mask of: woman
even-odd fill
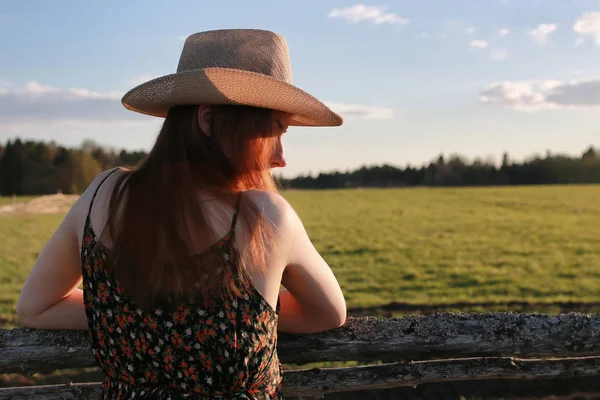
[[[17,315],[23,326],[46,329],[89,329],[94,355],[106,376],[102,391],[104,399],[165,398],[280,399],[281,371],[276,352],[277,330],[300,333],[315,332],[339,327],[345,322],[346,310],[343,294],[330,268],[314,248],[293,208],[277,192],[269,169],[286,165],[281,139],[288,126],[338,126],[343,119],[312,96],[291,85],[291,72],[285,39],[275,33],[257,30],[221,30],[194,34],[186,40],[176,73],[146,82],[128,92],[122,99],[126,109],[166,119],[157,139],[147,158],[133,171],[120,168],[102,173],[78,200],[41,253],[22,290],[17,307]]]

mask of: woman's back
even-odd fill
[[[103,206],[107,200],[108,184],[97,187],[100,196],[95,195],[90,203],[91,212],[85,219],[82,240],[82,271],[84,290],[84,299],[94,354],[106,377],[104,384],[104,397],[113,399],[165,395],[176,398],[180,395],[201,395],[213,398],[245,398],[267,399],[279,397],[280,367],[276,352],[277,338],[277,313],[253,284],[252,278],[240,264],[240,257],[235,244],[238,207],[234,210],[229,229],[220,240],[203,252],[210,252],[217,268],[227,271],[230,280],[239,273],[248,277],[248,290],[232,301],[185,301],[168,307],[147,309],[138,306],[124,291],[107,266],[110,250],[101,246],[95,250],[98,240],[91,218],[101,221]],[[265,276],[270,272],[276,272],[277,268],[271,268]]]

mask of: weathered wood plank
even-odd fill
[[[100,383],[84,383],[72,385],[71,384],[59,385],[51,385],[13,388],[0,388],[0,400],[6,400],[44,399],[51,400],[75,400],[100,399]]]
[[[384,389],[428,383],[467,380],[500,379],[516,378],[521,379],[585,376],[600,376],[600,356],[580,358],[548,359],[482,358],[455,359],[396,363],[346,368],[316,369],[300,371],[286,376],[290,396],[316,396],[328,393],[368,390]]]
[[[600,354],[600,315],[568,314],[554,316],[505,313],[461,314],[446,313],[426,316],[420,315],[383,319],[371,317],[350,318],[342,328],[318,334],[304,335],[280,334],[278,352],[283,363],[292,364],[327,361],[375,361],[423,360],[437,358],[483,356],[518,356],[522,357],[571,356],[587,356]],[[11,330],[0,330],[0,373],[28,373],[48,371],[68,367],[76,368],[96,366],[87,341],[87,332],[50,331],[15,329]]]
[[[505,379],[528,379],[562,377],[600,376],[600,357],[586,357],[543,360],[535,359],[500,358],[476,358],[394,363],[359,367],[316,369],[292,371],[285,371],[283,391],[286,396],[298,396],[319,397],[324,394],[350,391],[383,389],[437,382],[445,382],[466,380]],[[99,384],[57,385],[0,389],[0,400],[52,399],[86,399],[99,398]]]
[[[384,361],[419,360],[476,356],[506,356],[529,357],[562,356],[591,356],[600,354],[600,314],[589,315],[572,313],[559,315],[536,315],[512,313],[444,313],[429,315],[413,315],[400,318],[377,318],[371,317],[353,318],[342,328],[316,335],[281,335],[280,356],[286,363],[304,363],[324,361],[367,361],[380,360]]]

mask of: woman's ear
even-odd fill
[[[212,110],[210,106],[204,105],[200,105],[198,108],[198,124],[202,132],[207,136],[211,136],[211,130],[210,130],[212,115]]]

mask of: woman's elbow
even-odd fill
[[[345,304],[344,305],[339,311],[337,317],[338,317],[335,321],[336,328],[343,326],[345,324],[347,316],[347,312]]]
[[[33,319],[25,317],[19,316],[17,317],[18,323],[22,328],[29,328],[33,329],[37,328],[37,327]]]
[[[18,322],[22,327],[27,328],[36,328],[35,323],[35,319],[36,315],[31,308],[19,301],[16,308],[16,315]]]
[[[336,329],[341,327],[345,324],[346,320],[346,316],[344,315],[345,316],[340,316],[336,318],[329,320],[327,325],[324,330],[329,330]]]
[[[327,322],[327,329],[335,329],[340,327],[345,324],[347,315],[347,311],[345,302],[341,302],[341,303],[335,306],[328,315]]]

